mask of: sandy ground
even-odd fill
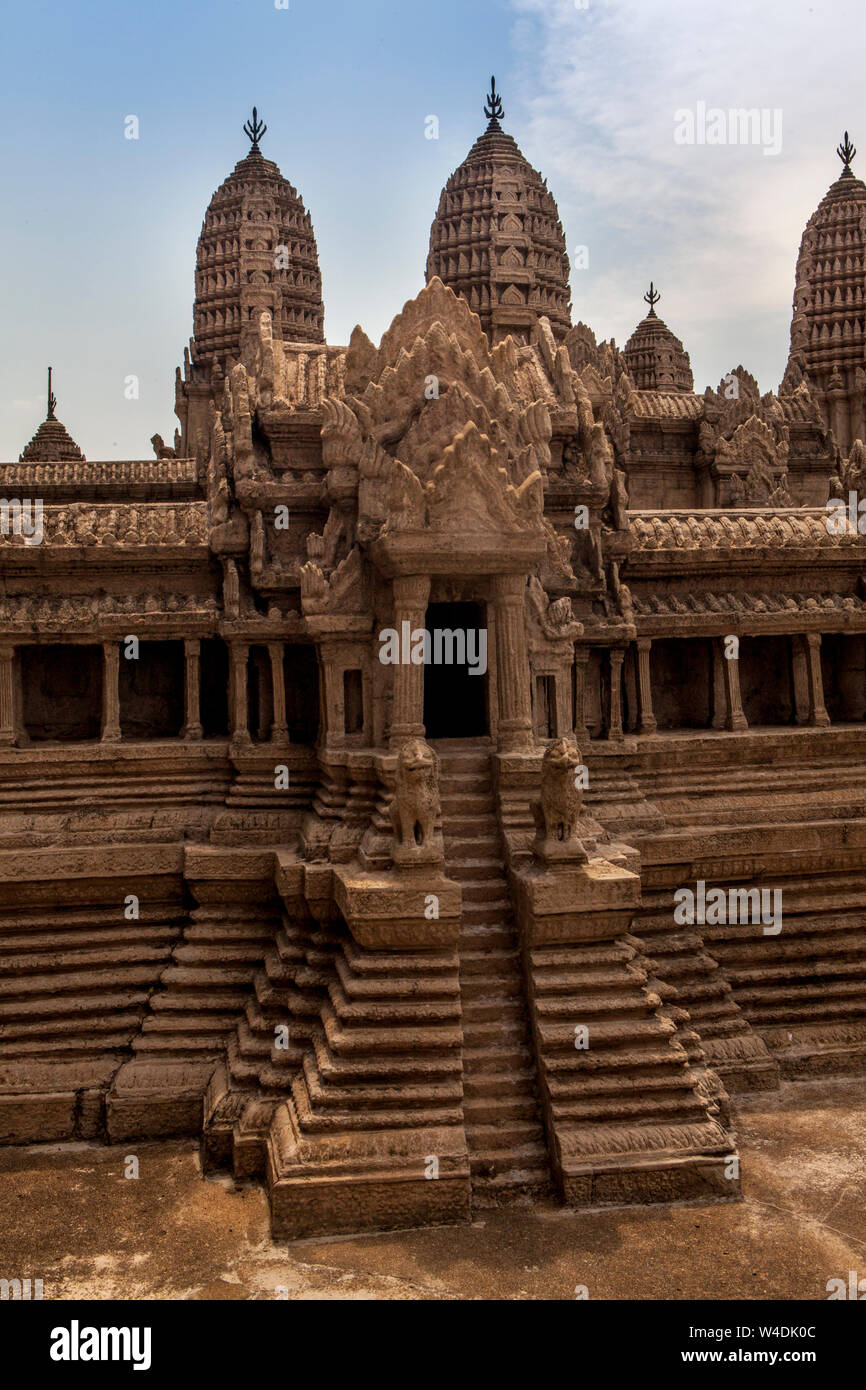
[[[574,1299],[577,1286],[585,1286],[591,1299],[827,1299],[827,1281],[855,1270],[866,1279],[866,1078],[785,1086],[781,1093],[751,1098],[738,1106],[735,1119],[742,1165],[743,1200],[719,1204],[567,1211],[560,1208],[520,1206],[481,1212],[471,1225],[275,1245],[269,1238],[266,1196],[259,1186],[237,1186],[229,1177],[202,1180],[195,1143],[175,1141],[113,1148],[87,1144],[39,1146],[0,1150],[0,1277],[42,1278],[45,1299],[109,1298],[132,1299]],[[139,1158],[139,1179],[123,1177],[128,1153]]]

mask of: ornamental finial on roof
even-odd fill
[[[245,122],[243,128],[251,142],[251,149],[250,153],[259,152],[259,140],[267,131],[266,123],[258,121],[256,106],[254,106],[252,112],[252,122]]]
[[[653,283],[651,281],[650,289],[643,297],[645,301],[649,304],[650,308],[648,317],[656,317],[655,310],[655,304],[659,301],[661,297],[660,293],[655,291]]]
[[[844,164],[843,175],[851,175],[852,171],[850,167],[852,161],[856,154],[856,149],[850,141],[847,130],[844,135],[844,142],[837,147],[837,154]]]
[[[54,420],[57,401],[52,389],[52,369],[49,365],[48,373],[47,415],[46,420]]]
[[[484,113],[489,122],[488,129],[499,129],[499,119],[504,118],[504,112],[501,101],[500,94],[497,93],[495,85],[495,75],[491,79],[491,89],[484,107]]]

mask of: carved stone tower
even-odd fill
[[[555,337],[561,341],[571,325],[568,259],[556,203],[540,174],[525,159],[513,138],[503,132],[498,120],[504,114],[494,81],[485,111],[489,119],[487,128],[445,186],[431,230],[426,282],[437,276],[464,298],[481,319],[492,346],[510,333],[519,341],[528,342],[533,325],[541,315],[549,318]]]
[[[38,463],[47,461],[58,462],[85,462],[84,454],[69,434],[65,427],[55,416],[56,399],[52,390],[52,368],[48,367],[47,416],[19,457],[19,462]]]
[[[694,385],[689,356],[682,343],[656,314],[655,305],[661,297],[651,284],[649,292],[643,297],[650,306],[648,315],[638,326],[625,345],[623,355],[629,373],[638,390],[655,390],[667,392],[692,392]]]
[[[817,398],[826,424],[833,430],[838,447],[847,454],[854,439],[866,437],[866,341],[864,334],[864,293],[866,289],[866,185],[852,173],[851,164],[856,151],[846,134],[837,151],[843,162],[843,172],[829,190],[808,223],[802,239],[796,271],[790,353],[785,385],[793,389],[805,374]]]

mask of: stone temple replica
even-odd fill
[[[866,194],[846,135],[842,170],[807,225],[797,261],[789,364],[778,392],[763,394],[742,365],[697,395],[686,350],[656,312],[657,294],[623,350],[572,320],[565,241],[552,194],[507,133],[494,85],[485,129],[443,190],[431,230],[426,282],[376,345],[357,327],[347,348],[326,343],[314,226],[300,196],[258,146],[265,132],[254,111],[248,152],[212,197],[196,254],[194,335],[176,379],[174,448],[153,436],[154,458],[94,463],[55,417],[56,400],[18,461],[0,465],[0,1138],[6,1143],[200,1136],[204,1166],[266,1183],[278,1238],[467,1220],[480,1205],[538,1197],[573,1205],[731,1199],[740,1190],[730,1097],[866,1069],[866,545],[847,503],[866,483]]]

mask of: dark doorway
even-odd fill
[[[825,634],[821,642],[821,659],[825,705],[832,723],[861,722],[866,718],[866,646],[863,635]]]
[[[344,688],[344,734],[361,734],[363,730],[364,717],[363,702],[363,679],[361,669],[346,669],[343,676]]]
[[[653,708],[659,730],[666,730],[710,727],[712,718],[713,666],[713,652],[711,640],[707,638],[654,639],[650,653]]]
[[[740,639],[739,668],[742,708],[750,727],[789,725],[795,720],[795,706],[791,639],[787,636],[767,636],[754,637],[745,636]]]
[[[284,665],[287,720],[290,742],[313,746],[317,740],[319,724],[319,687],[317,653],[313,645],[286,644],[284,650]]]
[[[118,687],[121,729],[124,738],[135,741],[178,737],[184,722],[184,646],[182,641],[145,641],[140,642],[136,656],[127,642],[120,642],[119,675]]]
[[[535,680],[534,729],[536,736],[540,739],[552,739],[556,737],[556,683],[554,675],[537,675]]]
[[[482,606],[475,603],[434,603],[428,607],[426,621],[429,660],[424,667],[424,723],[427,738],[465,738],[482,737],[488,733],[487,706],[487,630]]]
[[[103,657],[101,645],[69,645],[48,646],[26,645],[21,648],[20,657],[23,688],[23,716],[25,730],[32,741],[83,741],[100,738],[101,725]]]
[[[200,712],[204,738],[226,738],[229,732],[228,710],[229,658],[226,643],[220,638],[206,638],[201,641]]]

